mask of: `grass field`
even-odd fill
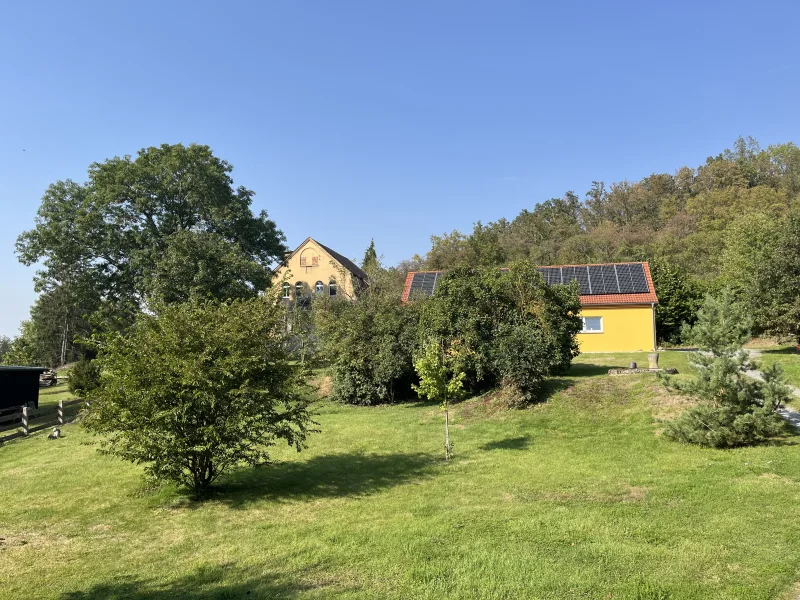
[[[786,377],[787,382],[797,387],[800,387],[800,353],[797,352],[795,345],[785,345],[776,347],[766,348],[761,350],[762,356],[757,360],[765,366],[778,362],[782,363]]]
[[[123,599],[312,598],[483,599],[506,598],[755,599],[788,598],[800,575],[800,439],[789,435],[769,446],[731,451],[708,450],[669,442],[658,435],[660,418],[676,413],[684,404],[662,390],[652,375],[606,377],[606,368],[647,361],[643,355],[583,355],[568,376],[549,383],[547,402],[525,410],[500,410],[484,397],[455,406],[452,431],[456,457],[448,464],[443,459],[443,416],[437,407],[424,403],[362,408],[323,404],[318,417],[322,430],[302,454],[276,447],[277,465],[241,472],[225,480],[209,501],[195,503],[170,486],[152,492],[141,489],[140,468],[97,453],[78,425],[65,427],[66,438],[50,442],[40,435],[0,447],[0,598]],[[686,369],[685,354],[663,353],[662,366]]]

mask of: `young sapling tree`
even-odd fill
[[[413,364],[421,382],[412,387],[419,395],[439,403],[445,414],[445,455],[447,461],[451,459],[453,446],[449,437],[449,401],[463,398],[465,394],[463,383],[465,376],[463,372],[453,372],[448,363],[448,356],[441,343],[433,339],[429,339],[424,345],[422,351]]]

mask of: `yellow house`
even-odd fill
[[[655,308],[658,302],[648,262],[641,263],[617,263],[602,265],[575,265],[575,269],[586,270],[589,275],[599,267],[603,267],[600,272],[609,274],[613,271],[620,280],[609,289],[604,287],[601,294],[593,289],[591,293],[586,293],[585,285],[581,281],[581,314],[584,324],[583,331],[577,335],[581,352],[619,352],[652,351],[656,350]],[[630,274],[630,281],[625,280]]]
[[[367,275],[355,263],[326,246],[309,237],[292,252],[286,255],[283,262],[274,273],[273,279],[277,285],[281,285],[281,296],[286,300],[314,295],[321,296],[340,296],[354,299],[356,289],[366,283]]]
[[[658,302],[648,262],[631,263],[613,263],[589,265],[566,265],[541,267],[537,268],[548,285],[565,284],[577,279],[580,287],[581,315],[584,329],[577,336],[581,352],[621,352],[654,351],[656,347],[655,308]],[[432,295],[442,271],[410,272],[407,277],[402,299],[406,302],[413,292]]]

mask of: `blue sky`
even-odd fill
[[[17,234],[30,227],[44,189],[58,179],[84,180],[89,163],[162,143],[204,143],[234,165],[234,181],[256,191],[254,210],[267,209],[293,246],[310,235],[350,257],[361,257],[371,237],[389,264],[429,249],[429,235],[509,216],[571,189],[583,196],[593,180],[620,181],[697,164],[731,145],[738,135],[754,135],[763,145],[800,140],[797,100],[800,89],[800,6],[792,2],[595,2],[577,3],[402,1],[278,2],[7,2],[0,11],[0,334],[13,335],[34,300],[33,269],[18,264],[12,247]]]

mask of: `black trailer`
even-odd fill
[[[0,366],[0,410],[33,404],[38,409],[39,382],[41,374],[48,370],[42,367]]]

